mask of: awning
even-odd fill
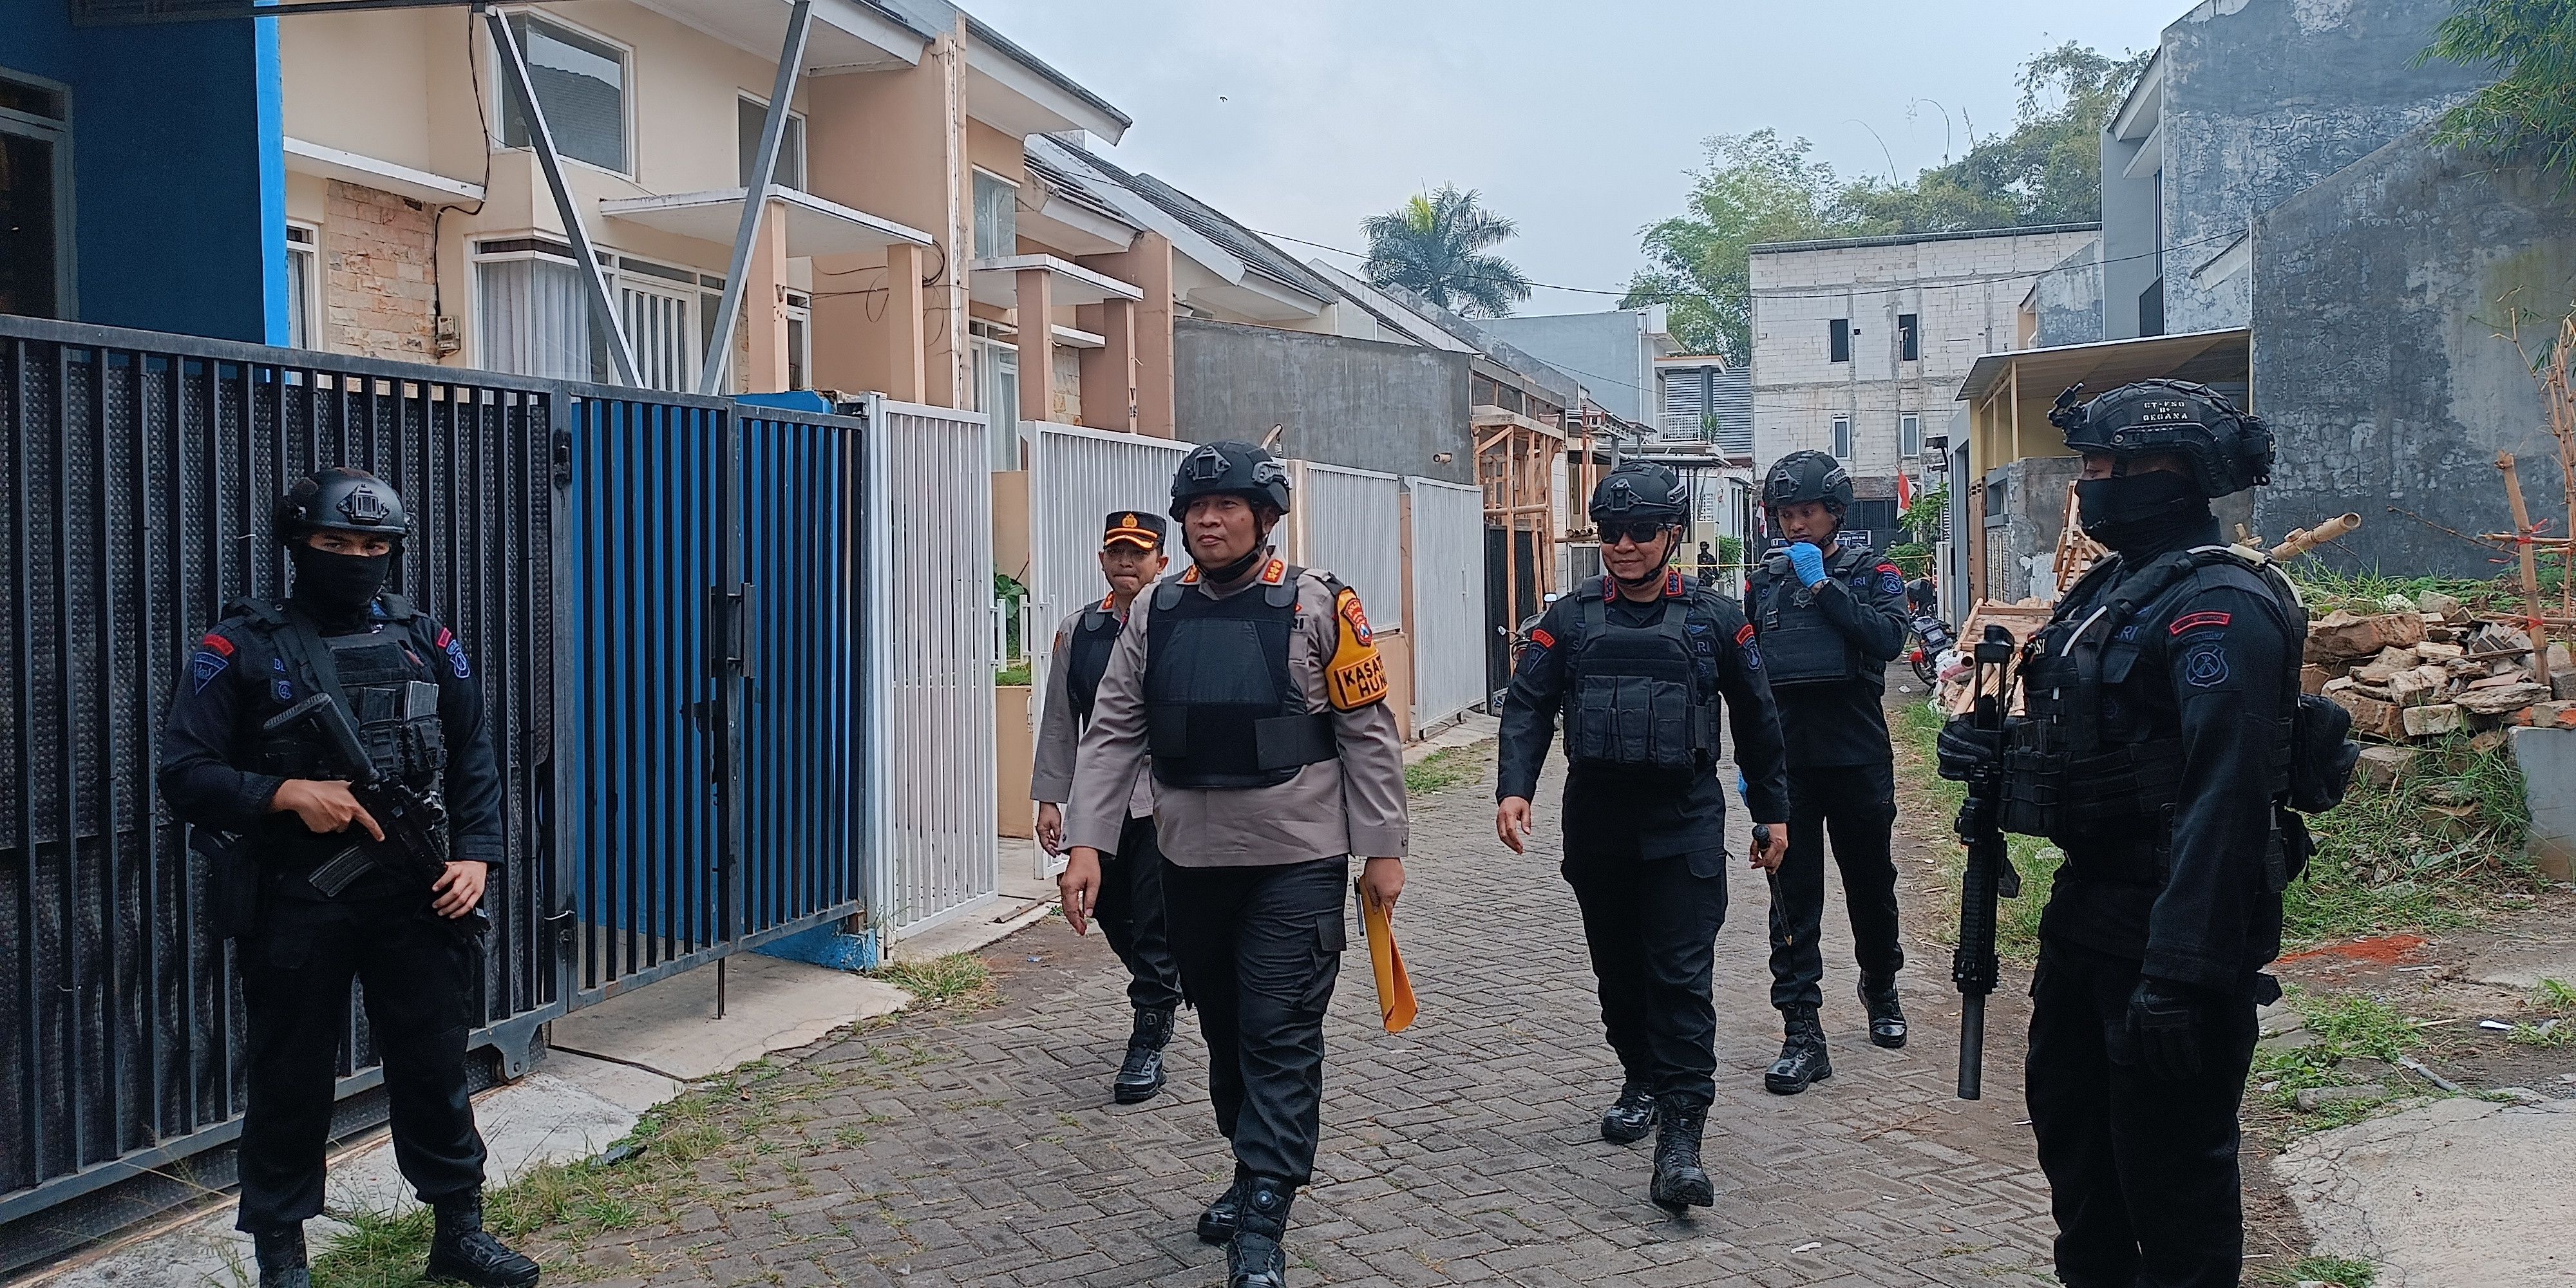
[[[2243,382],[2249,370],[2250,329],[2236,328],[1985,354],[1977,359],[1956,397],[1959,401],[1982,402],[2016,374],[2024,402],[2040,396],[2052,400],[2066,387],[2082,382],[2095,394],[2141,379],[2171,378],[2211,384]]]
[[[1048,254],[1028,254],[973,260],[969,266],[970,299],[999,309],[1016,307],[1020,272],[1045,269],[1051,276],[1053,304],[1058,307],[1097,304],[1113,298],[1140,302],[1144,293],[1138,287]]]
[[[879,251],[895,243],[929,247],[934,240],[926,233],[789,188],[772,184],[769,196],[784,208],[787,255],[797,257]],[[602,201],[599,208],[604,216],[646,226],[663,232],[731,246],[739,230],[746,188],[735,188]]]
[[[310,174],[389,192],[430,203],[482,202],[485,186],[289,136],[282,141],[286,167],[291,172]]]

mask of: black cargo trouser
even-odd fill
[[[1170,1011],[1183,1000],[1179,970],[1171,947],[1163,891],[1163,870],[1166,865],[1158,847],[1155,819],[1132,816],[1123,826],[1117,853],[1101,855],[1102,883],[1093,915],[1109,944],[1130,975],[1128,997],[1134,1009]]]
[[[1892,830],[1895,813],[1892,761],[1790,770],[1788,775],[1791,803],[1788,851],[1774,881],[1769,923],[1774,1008],[1820,1005],[1823,962],[1820,940],[1827,886],[1823,862],[1829,833],[1833,857],[1841,872],[1858,965],[1866,976],[1891,979],[1905,964],[1899,936],[1896,873],[1892,857]]]
[[[2045,938],[2032,987],[2033,1007],[2026,1073],[2027,1102],[2060,1233],[2054,1246],[2057,1275],[2070,1288],[2233,1288],[2240,1280],[2243,1238],[2237,1113],[2258,1036],[2252,997],[2238,998],[2201,1035],[2204,1069],[2187,1079],[2161,1079],[2140,1063],[2126,1023],[2130,995],[2141,977],[2140,963]]]
[[[1604,1029],[1628,1082],[1643,1087],[1672,1107],[1706,1107],[1714,1097],[1716,1023],[1711,988],[1714,940],[1726,911],[1725,851],[1722,842],[1686,855],[1641,860],[1631,846],[1595,848],[1570,836],[1561,871],[1577,898],[1597,982]]]
[[[271,897],[259,928],[238,946],[247,1022],[246,1067],[247,1102],[238,1148],[241,1200],[237,1229],[255,1233],[283,1230],[322,1212],[325,1188],[325,1151],[335,1104],[334,1087],[352,977],[360,981],[373,1044],[381,1062],[397,1168],[425,1204],[476,1192],[484,1181],[485,1150],[468,1099],[465,1052],[472,1021],[468,973],[480,969],[480,951],[427,909],[425,894],[409,893],[383,898],[348,897],[326,902]]]
[[[1209,1051],[1209,1089],[1218,1125],[1245,1171],[1302,1186],[1309,1178],[1317,1146],[1324,1053],[1323,1023],[1346,945],[1345,896],[1351,881],[1346,857],[1251,867],[1190,867],[1167,862],[1163,873],[1172,947]]]

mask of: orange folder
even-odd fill
[[[1418,1006],[1400,950],[1393,935],[1389,910],[1372,898],[1363,890],[1360,894],[1365,934],[1385,1031],[1392,1033],[1407,1029],[1417,1017]]]

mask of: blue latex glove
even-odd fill
[[[1787,547],[1788,556],[1801,585],[1812,588],[1827,579],[1823,552],[1816,545],[1806,542],[1796,542]]]

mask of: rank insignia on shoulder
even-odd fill
[[[1681,597],[1685,592],[1685,578],[1677,569],[1668,569],[1664,594],[1666,598]]]
[[[1285,580],[1286,566],[1283,560],[1274,558],[1266,565],[1260,578],[1261,584],[1274,586],[1282,584]]]
[[[1556,642],[1551,633],[1541,628],[1533,628],[1529,637],[1532,643],[1543,649],[1553,647]]]
[[[1756,636],[1756,628],[1748,621],[1740,627],[1736,633],[1734,639],[1735,644],[1739,647],[1749,645],[1753,642]]]
[[[1184,571],[1180,579],[1181,583],[1185,585],[1197,584],[1200,580],[1200,574],[1198,566],[1194,563]]]
[[[1345,586],[1337,592],[1334,603],[1336,646],[1326,669],[1328,703],[1337,711],[1353,711],[1384,700],[1389,692],[1389,681],[1383,660],[1373,645],[1373,635],[1356,591]]]
[[[236,648],[233,642],[219,633],[210,632],[201,639],[201,648],[218,653],[228,658],[234,655]]]
[[[2227,627],[2232,621],[2232,613],[2212,610],[2189,613],[2173,621],[2168,629],[2170,636],[2178,637],[2194,630]]]

